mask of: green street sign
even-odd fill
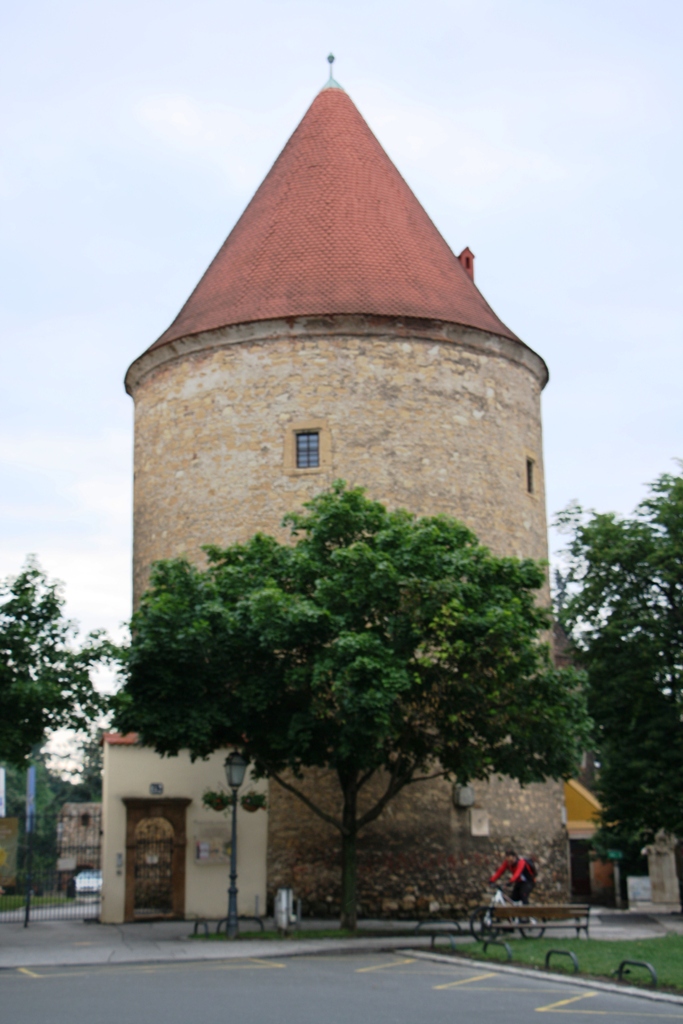
[[[624,853],[620,850],[608,850],[608,858],[612,860],[619,860],[623,859]]]

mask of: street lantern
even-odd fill
[[[238,752],[234,751],[225,759],[225,771],[228,784],[233,790],[237,790],[243,782],[246,771],[249,762]]]
[[[235,938],[238,933],[237,890],[236,882],[237,878],[236,858],[237,804],[237,792],[244,779],[249,760],[237,751],[233,751],[225,760],[225,769],[227,782],[232,790],[233,797],[232,806],[232,828],[229,896],[226,929],[226,934],[229,939]]]

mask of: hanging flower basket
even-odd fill
[[[233,795],[224,791],[216,791],[206,790],[202,797],[202,802],[206,807],[219,812],[225,811],[231,807],[233,803]]]
[[[258,793],[254,791],[250,791],[241,798],[240,803],[244,810],[252,813],[260,809],[266,809],[266,796],[262,793]]]

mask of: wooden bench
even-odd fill
[[[540,937],[540,933],[550,929],[575,928],[577,939],[583,930],[589,938],[590,905],[582,904],[569,904],[567,905],[528,905],[524,906],[494,905],[491,909],[491,931],[502,932],[518,930],[528,937]]]

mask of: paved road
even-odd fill
[[[207,1024],[371,1024],[527,1024],[542,1014],[550,1021],[621,1022],[649,1024],[658,1021],[683,1021],[683,1006],[651,1002],[640,998],[593,991],[543,979],[529,979],[461,965],[444,965],[396,954],[309,956],[273,960],[245,959],[232,961],[60,968],[14,969],[0,972],[1,1020],[18,1024],[70,1024],[89,1021],[105,1024],[182,1024],[195,1021]]]

